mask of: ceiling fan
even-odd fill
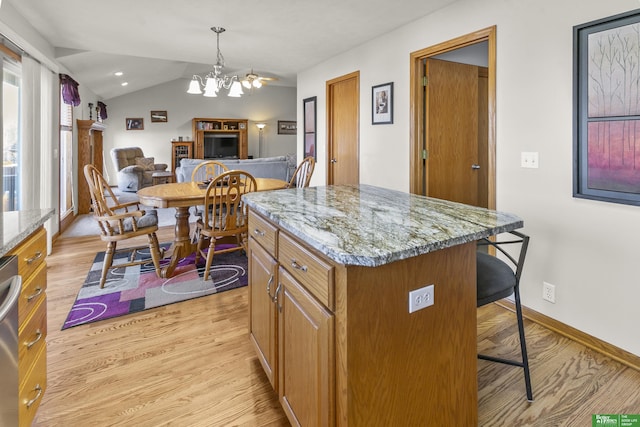
[[[260,88],[264,84],[270,81],[275,81],[279,79],[272,77],[266,77],[256,74],[252,68],[251,71],[245,75],[245,78],[241,80],[242,85],[247,89]]]

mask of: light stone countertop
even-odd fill
[[[1,241],[0,252],[0,256],[3,256],[10,252],[32,233],[42,225],[55,213],[54,209],[43,209],[25,210],[5,212],[0,213],[0,235]]]
[[[374,267],[460,244],[523,227],[523,220],[516,215],[367,185],[350,186],[331,186],[256,192],[243,196],[249,207],[268,218],[280,227],[331,259],[341,264]]]

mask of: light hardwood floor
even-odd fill
[[[60,330],[96,252],[105,249],[97,236],[56,240],[52,254],[48,258],[48,387],[37,415],[34,426],[223,426],[285,426],[289,425],[248,340],[247,287],[66,330]],[[593,413],[640,413],[640,373],[528,321],[526,325],[535,402],[526,402],[521,369],[478,360],[479,384],[479,426],[590,426]],[[488,305],[478,311],[478,341],[480,350],[486,352],[495,347],[505,354],[518,354],[517,331],[512,313],[496,305]],[[160,241],[172,240],[173,227],[160,229]],[[426,413],[424,426],[429,425]]]

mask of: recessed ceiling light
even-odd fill
[[[117,72],[115,72],[114,75],[117,76],[122,76],[123,74],[123,72],[119,71]]]
[[[128,82],[125,82],[121,83],[121,86],[127,86],[128,84]]]

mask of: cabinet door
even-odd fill
[[[195,142],[194,151],[194,158],[199,159],[203,159],[204,157],[204,131],[200,130],[196,132],[194,144]]]
[[[254,239],[250,238],[248,257],[249,271],[250,336],[264,370],[273,387],[277,392],[277,311],[273,299],[278,281],[277,276],[277,263]]]
[[[309,294],[287,271],[279,267],[279,291],[277,295],[277,304],[279,311],[279,395],[282,406],[292,425],[309,426],[335,426],[335,401],[334,382],[335,366],[334,343],[334,317],[329,311]]]

